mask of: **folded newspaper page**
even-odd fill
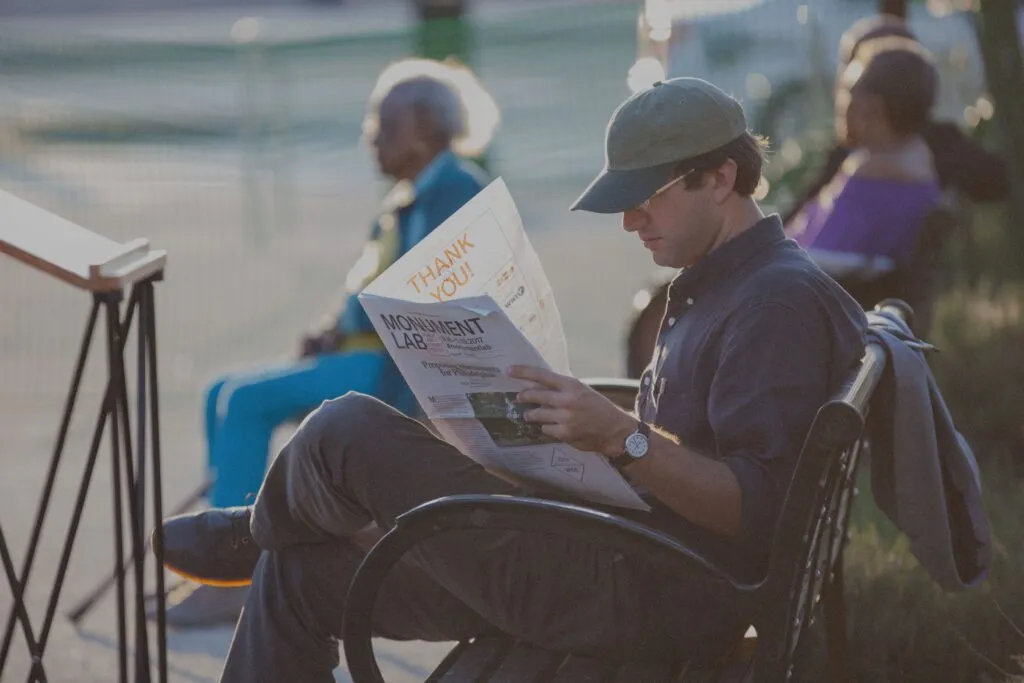
[[[581,451],[547,437],[537,424],[525,422],[522,413],[530,407],[516,402],[516,394],[530,384],[507,376],[510,365],[535,365],[569,375],[565,336],[549,282],[522,227],[521,219],[504,182],[498,179],[492,183],[364,289],[358,298],[426,415],[445,439],[495,474],[516,483],[562,492],[593,502],[639,509],[649,509],[629,484],[601,455]]]
[[[359,297],[381,296],[421,303],[437,303],[465,297],[487,294],[502,304],[505,311],[557,373],[569,374],[568,355],[564,333],[552,290],[538,258],[524,231],[519,213],[503,180],[499,177],[366,287]]]

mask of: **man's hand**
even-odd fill
[[[525,366],[512,366],[508,373],[511,377],[536,383],[538,387],[522,390],[517,397],[518,402],[539,405],[525,412],[524,417],[528,422],[541,423],[544,434],[584,451],[596,452],[610,458],[619,455],[623,450],[625,439],[637,426],[636,419],[595,390],[579,380],[537,367]]]
[[[339,331],[335,329],[328,329],[304,334],[300,341],[300,358],[309,358],[329,353],[336,352],[340,347],[344,339],[344,335]]]
[[[725,463],[696,453],[675,440],[656,431],[652,431],[648,455],[628,466],[628,480],[642,486],[679,515],[701,526],[726,535],[734,535],[739,531],[742,509],[742,492],[737,478]],[[522,403],[540,404],[524,413],[526,421],[540,423],[545,434],[585,451],[596,452],[612,459],[623,452],[625,439],[637,426],[637,420],[595,390],[575,379],[535,367],[517,366],[509,369],[509,376],[540,385],[519,392],[517,399]]]

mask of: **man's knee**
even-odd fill
[[[405,419],[395,409],[377,399],[367,395],[355,392],[349,392],[339,397],[325,401],[302,423],[296,436],[311,442],[327,443],[336,448],[341,448],[370,439],[380,440],[394,421]]]
[[[312,427],[319,429],[340,425],[344,425],[349,432],[361,430],[372,432],[380,429],[396,418],[400,417],[399,413],[387,404],[369,395],[350,391],[337,398],[324,401],[308,420]]]

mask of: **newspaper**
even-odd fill
[[[625,479],[599,454],[584,452],[546,436],[537,424],[526,422],[516,395],[530,384],[506,375],[510,365],[534,365],[570,375],[565,337],[551,287],[523,228],[519,213],[503,181],[498,178],[364,289],[358,297],[390,354],[425,413],[445,439],[493,473],[516,483],[562,492],[597,503],[640,509],[649,509]]]

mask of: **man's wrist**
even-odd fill
[[[638,423],[637,418],[627,413],[622,413],[620,419],[616,420],[614,424],[611,428],[602,453],[607,459],[613,459],[621,456],[624,451],[626,439],[637,429]]]

